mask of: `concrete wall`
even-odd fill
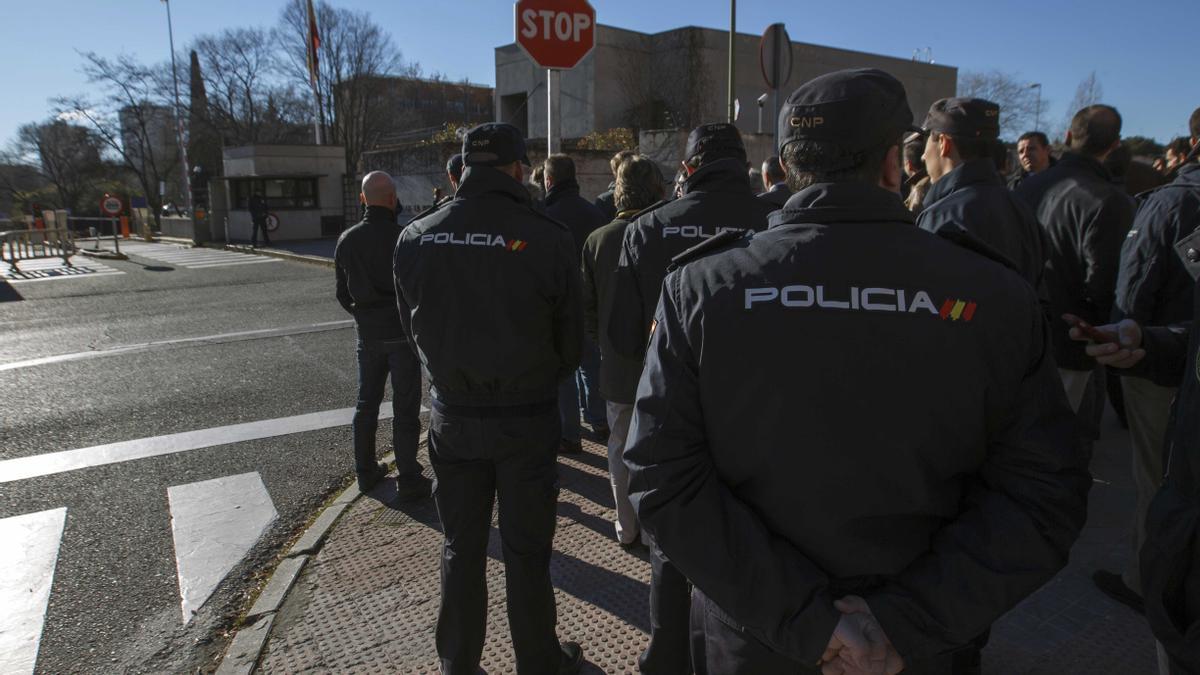
[[[525,107],[521,112],[523,119],[513,120],[505,118],[497,103],[498,121],[513,123],[527,129],[528,138],[545,138],[547,131],[547,104],[546,71],[537,67],[517,44],[496,48],[496,97],[522,92],[528,96]],[[562,130],[560,138],[574,138],[583,136],[598,128],[596,123],[594,91],[596,58],[596,49],[574,68],[562,72],[560,97]]]
[[[255,145],[223,149],[224,176],[229,178],[266,176],[317,175],[319,209],[272,209],[280,221],[279,229],[269,235],[274,239],[285,240],[318,238],[322,236],[321,217],[343,217],[343,175],[345,168],[345,150],[338,146],[292,145]],[[252,224],[248,211],[232,207],[231,194],[223,200],[229,222],[229,238],[234,241],[250,239]]]

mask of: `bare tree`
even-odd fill
[[[384,130],[381,109],[386,100],[379,78],[400,75],[412,76],[417,70],[415,66],[406,67],[390,36],[364,12],[335,8],[322,0],[315,7],[320,37],[318,95],[320,103],[317,117],[323,120],[328,130],[328,142],[345,146],[347,174],[353,174],[361,154]],[[281,66],[297,87],[311,87],[307,64],[308,24],[307,13],[301,3],[286,2],[275,35],[284,52]]]
[[[110,59],[88,52],[81,55],[86,59],[82,70],[90,83],[106,94],[94,100],[83,96],[61,97],[54,100],[58,113],[90,127],[105,149],[132,173],[146,198],[157,224],[160,220],[162,200],[158,192],[159,182],[166,182],[179,167],[179,154],[175,130],[176,120],[166,92],[170,92],[170,66],[154,68],[146,67],[127,54]]]
[[[996,70],[984,72],[965,71],[959,74],[957,96],[982,98],[1000,105],[1000,124],[1002,136],[1012,138],[1035,127],[1039,104],[1038,94],[1030,83],[1020,80],[1016,76]],[[1043,98],[1040,102],[1041,111],[1046,111],[1047,100]]]
[[[1095,71],[1091,71],[1078,85],[1067,111],[1068,126],[1070,119],[1081,109],[1099,103],[1103,96],[1103,88],[1096,75]]]
[[[37,168],[38,175],[53,186],[58,198],[58,206],[78,213],[83,205],[83,199],[102,172],[101,142],[89,128],[59,120],[53,120],[38,124],[26,124],[19,128],[11,156],[26,158]]]
[[[646,36],[640,38],[643,42],[642,49],[621,49],[618,73],[618,85],[631,106],[625,111],[626,123],[634,129],[661,128],[676,128],[691,129],[706,121],[706,106],[713,94],[713,81],[705,62],[703,37],[698,30],[688,28],[657,37],[653,50]]]

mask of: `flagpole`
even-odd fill
[[[314,48],[312,39],[313,27],[315,23],[315,11],[310,13],[311,0],[308,0],[308,7],[306,7],[305,0],[297,0],[301,9],[303,23],[302,27],[306,48],[306,60],[309,66],[310,82],[316,105],[317,114],[314,120],[314,134],[315,144],[319,146],[323,144],[323,137],[324,115],[319,88],[319,60]]]

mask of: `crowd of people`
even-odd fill
[[[477,673],[485,637],[487,598],[484,571],[493,504],[498,502],[509,619],[517,670],[522,673],[577,673],[585,656],[578,642],[559,642],[549,567],[555,525],[558,455],[581,453],[582,425],[607,446],[617,543],[650,551],[650,638],[638,666],[645,673],[978,673],[991,624],[1060,571],[1087,517],[1088,467],[1107,391],[1130,428],[1137,506],[1131,516],[1131,564],[1123,571],[1096,570],[1099,589],[1145,614],[1158,640],[1162,674],[1200,670],[1200,360],[1200,335],[1190,330],[1200,269],[1200,108],[1189,119],[1190,138],[1169,148],[1173,177],[1131,197],[1139,162],[1121,153],[1121,115],[1109,105],[1091,105],[1075,114],[1057,157],[1043,132],[1027,132],[1016,142],[1019,167],[1009,177],[997,103],[975,98],[939,99],[915,126],[904,87],[888,73],[863,68],[825,74],[795,89],[780,112],[778,154],[753,165],[736,125],[712,122],[692,130],[673,182],[651,158],[624,151],[611,158],[612,184],[592,201],[581,195],[574,161],[561,153],[531,167],[521,132],[493,122],[472,128],[446,169],[454,193],[401,227],[393,181],[378,171],[362,180],[366,218],[338,240],[338,298],[359,326],[360,393],[353,434],[360,487],[369,491],[387,472],[374,458],[378,409],[389,372],[395,391],[394,438],[401,500],[420,499],[431,493],[416,457],[421,367],[430,383],[429,459],[437,479],[432,491],[445,534],[436,646],[444,673]]]

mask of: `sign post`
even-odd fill
[[[539,67],[546,69],[547,109],[547,150],[551,155],[560,149],[561,123],[561,71],[573,69],[594,48],[596,18],[595,11],[587,0],[518,0],[514,7],[516,42]]]
[[[778,149],[779,142],[778,129],[778,113],[780,109],[779,94],[782,87],[786,85],[791,76],[793,63],[790,38],[783,23],[776,23],[768,27],[762,37],[760,44],[760,68],[766,85],[773,93],[774,112],[772,116],[775,148]]]

